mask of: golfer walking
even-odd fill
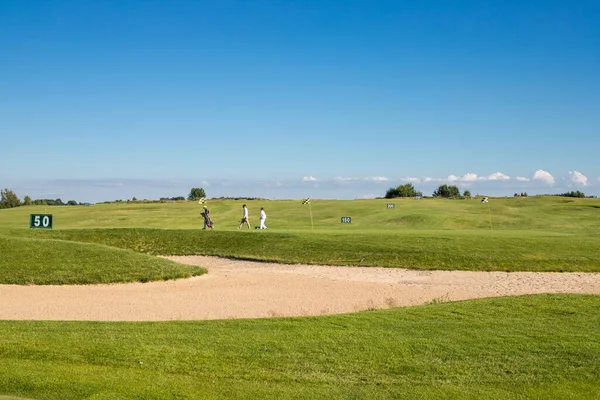
[[[266,214],[263,207],[262,209],[261,207],[260,212],[260,229],[267,229],[267,227],[265,224],[266,218],[267,218]]]
[[[248,210],[245,204],[242,207],[243,211],[242,220],[241,218],[240,224],[237,229],[240,230],[244,223],[247,223],[248,229],[251,229],[249,222],[249,217]]]
[[[210,211],[206,206],[203,207],[203,212],[200,214],[203,216],[204,220],[204,225],[203,229],[205,229],[208,227],[209,229],[213,229],[213,225],[210,216]]]

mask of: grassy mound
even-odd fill
[[[10,238],[0,236],[0,283],[7,284],[81,284],[146,281],[174,279],[200,275],[207,272],[203,267],[185,265],[135,252],[130,250],[120,249],[103,245],[56,240],[49,240],[26,238]]]

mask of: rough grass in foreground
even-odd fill
[[[574,295],[538,295],[510,298],[494,298],[322,317],[190,322],[156,322],[136,323],[0,321],[0,392],[39,399],[195,399],[199,398],[296,399],[365,398],[454,399],[597,399],[600,385],[600,296]]]

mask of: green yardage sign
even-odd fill
[[[31,214],[30,217],[30,228],[43,228],[52,229],[52,215],[50,214]]]

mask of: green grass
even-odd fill
[[[425,306],[323,317],[220,321],[135,323],[0,321],[0,399],[112,399],[280,398],[535,399],[598,399],[600,384],[600,296],[566,295],[542,295],[448,303],[437,301]],[[198,203],[114,204],[85,207],[25,207],[0,211],[0,283],[86,283],[170,279],[204,273],[205,269],[169,262],[153,255],[207,254],[270,261],[337,264],[369,265],[431,269],[558,271],[600,271],[600,199],[531,198],[492,199],[489,206],[478,201],[422,200],[396,200],[314,201],[310,208],[295,201],[209,201],[216,231],[202,231]],[[262,206],[267,210],[269,231],[236,231],[242,202],[249,205],[252,225],[257,225],[256,212]],[[28,229],[29,213],[53,213],[55,229],[49,231]],[[352,216],[352,224],[340,224],[341,216]],[[397,204],[392,211],[385,207],[388,201]]]
[[[27,399],[22,397],[8,396],[6,396],[0,395],[0,400],[30,400],[32,399]]]
[[[413,230],[490,230],[490,216],[492,230],[543,231],[593,235],[600,238],[600,199],[573,199],[560,197],[492,198],[488,204],[483,204],[478,200],[413,199],[335,200],[313,200],[310,207],[296,200],[209,200],[209,204],[217,231],[233,231],[238,227],[243,202],[249,206],[251,225],[258,225],[258,210],[263,206],[269,215],[267,221],[271,231],[312,231],[310,213],[313,217],[314,230],[351,232]],[[194,202],[155,203],[149,204],[127,203],[100,204],[89,206],[29,206],[0,210],[0,228],[29,228],[29,215],[33,213],[49,213],[54,215],[54,229],[150,228],[167,229],[197,229],[202,227],[201,206]],[[340,224],[340,218],[344,216],[351,216],[352,224]],[[392,202],[397,206],[393,209],[387,209],[386,204]]]
[[[190,322],[125,323],[0,321],[0,393],[40,399],[108,399],[291,398],[314,399],[318,398],[521,399],[597,399],[600,385],[600,296],[568,295],[538,295],[509,298],[496,298],[322,317]]]
[[[600,251],[598,238],[542,232],[505,231],[489,232],[464,231],[454,232],[447,231],[383,232],[373,232],[365,234],[340,232],[210,232],[183,230],[145,229],[103,229],[101,230],[27,231],[15,232],[13,236],[22,234],[39,239],[57,239],[80,242],[98,243],[155,255],[214,255],[246,259],[298,263],[349,264],[357,265],[360,259],[365,258],[360,265],[369,266],[401,267],[421,269],[532,271],[600,271]]]
[[[44,240],[25,238],[6,238],[0,236],[0,283],[9,284],[80,284],[162,280],[184,278],[205,273],[206,269],[201,267],[181,264],[164,259],[103,245],[71,242],[59,240]]]
[[[0,233],[2,252],[0,259],[0,283],[25,282],[44,282],[47,269],[57,269],[53,282],[99,282],[138,279],[163,279],[182,275],[163,274],[153,265],[150,273],[141,266],[144,262],[157,263],[156,259],[136,257],[131,253],[115,253],[117,248],[150,255],[214,255],[246,259],[308,264],[355,265],[374,266],[429,269],[508,271],[569,271],[600,272],[600,199],[571,199],[559,197],[532,197],[528,198],[491,199],[491,203],[483,204],[476,200],[393,200],[313,201],[310,208],[299,201],[274,201],[262,200],[244,201],[222,200],[208,202],[217,228],[213,231],[201,231],[200,205],[192,202],[144,204],[124,203],[69,207],[51,207],[37,206],[0,210]],[[254,226],[258,222],[252,213],[264,206],[268,213],[269,231],[237,231],[242,202],[249,205]],[[54,230],[28,229],[29,213],[51,213],[54,217]],[[130,274],[122,274],[118,266],[110,265],[121,254],[129,254],[125,259],[133,263],[124,267]],[[73,267],[88,259],[95,265],[86,269]],[[339,223],[342,216],[352,216],[352,224]],[[83,258],[79,253],[84,250],[95,253]],[[104,247],[84,247],[82,243],[104,245]],[[387,202],[395,202],[396,208],[386,209]],[[55,242],[62,250],[53,252]],[[71,249],[64,241],[74,243]],[[106,246],[115,248],[113,254]]]

